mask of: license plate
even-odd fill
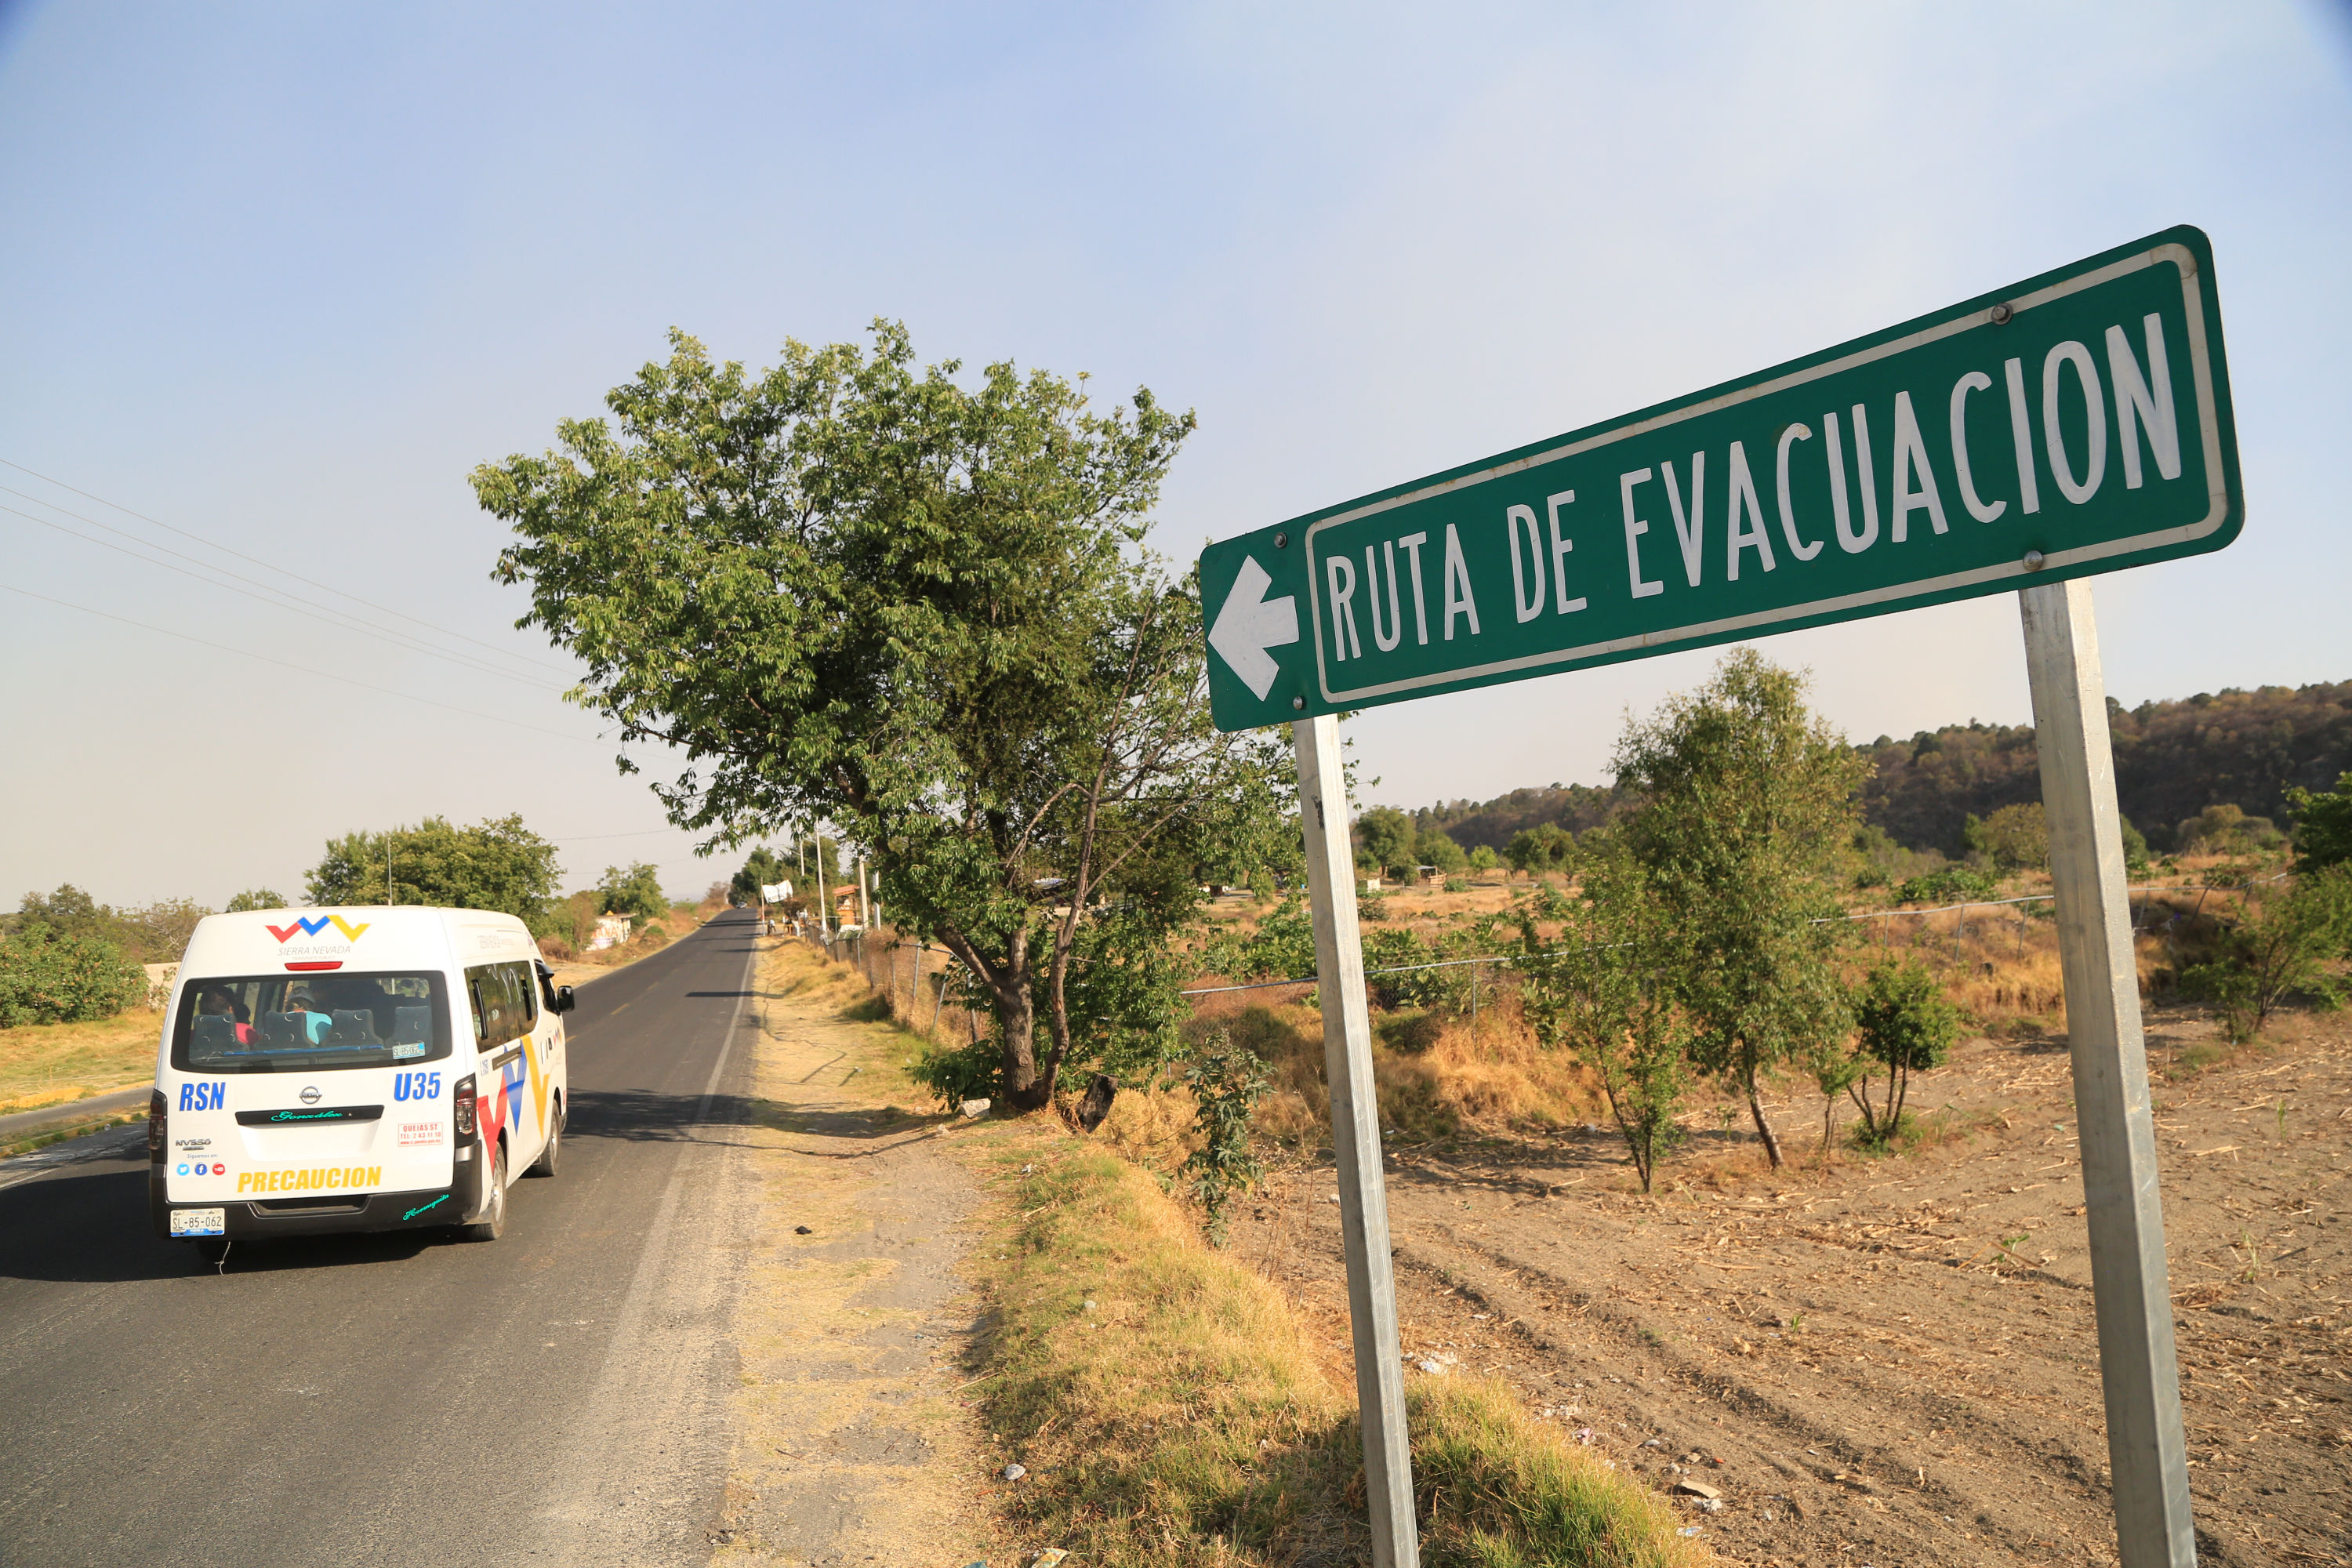
[[[225,1235],[225,1209],[221,1207],[175,1209],[171,1215],[171,1234],[174,1237],[217,1237]]]

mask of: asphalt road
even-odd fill
[[[559,1176],[516,1184],[505,1236],[494,1244],[362,1236],[237,1246],[219,1273],[150,1229],[143,1145],[118,1131],[0,1189],[0,1563],[14,1568],[156,1563],[181,1565],[700,1563],[721,1508],[730,1439],[726,1401],[737,1361],[726,1330],[749,1206],[729,1139],[751,1053],[732,1045],[751,971],[751,918],[735,913],[583,989],[567,1024],[573,1104]]]

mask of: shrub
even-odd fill
[[[2314,792],[2299,788],[2288,791],[2288,804],[2295,815],[2296,868],[2300,871],[2314,871],[2352,860],[2352,772],[2340,775],[2334,792]]]
[[[2216,804],[2206,806],[2198,816],[2180,824],[2176,837],[2181,854],[2232,854],[2277,846],[2283,837],[2268,817],[2250,816],[2235,804]]]
[[[1963,867],[1948,867],[1905,880],[1896,887],[1894,900],[1898,903],[1942,904],[1992,898],[1997,887],[1990,877]]]
[[[1206,1213],[1206,1234],[1213,1246],[1224,1246],[1228,1226],[1227,1204],[1235,1193],[1245,1191],[1262,1179],[1264,1172],[1249,1139],[1252,1114],[1269,1086],[1265,1068],[1254,1053],[1236,1046],[1223,1029],[1213,1031],[1183,1071],[1197,1105],[1195,1124],[1204,1142],[1189,1156],[1183,1166]]]
[[[1922,965],[1902,961],[1872,969],[1853,1000],[1863,1070],[1845,1088],[1862,1111],[1864,1140],[1882,1145],[1891,1140],[1901,1124],[1910,1074],[1941,1066],[1958,1037],[1960,1022],[1958,1011],[1944,995],[1937,978]],[[1886,1085],[1882,1105],[1873,1108],[1869,1080],[1874,1069],[1885,1072]]]
[[[907,1065],[906,1074],[913,1082],[932,1091],[943,1109],[952,1109],[968,1100],[996,1097],[1002,1083],[1002,1054],[992,1036],[985,1036],[966,1045],[928,1047]]]
[[[111,1017],[148,994],[143,970],[123,957],[119,948],[101,938],[43,925],[31,924],[0,938],[0,1027],[13,1028],[31,1025],[88,1022]]]
[[[226,904],[225,913],[275,910],[291,907],[283,896],[271,889],[262,888],[244,890],[234,896]]]
[[[2249,900],[2239,920],[2217,931],[2211,959],[2186,969],[2181,977],[2183,990],[2210,1000],[2221,1014],[2225,1032],[2232,1043],[2242,1043],[2260,1033],[2270,1016],[2291,992],[2310,991],[2330,1005],[2340,1000],[2340,984],[2326,967],[2352,942],[2352,865],[2341,865],[2297,879],[2286,891]]]

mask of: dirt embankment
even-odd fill
[[[1664,1170],[1656,1199],[1641,1198],[1614,1135],[1591,1127],[1530,1140],[1457,1140],[1399,1151],[1389,1163],[1402,1334],[1411,1360],[1445,1355],[1514,1383],[1530,1405],[1665,1487],[1691,1480],[1721,1495],[1719,1511],[1684,1504],[1718,1552],[1759,1565],[2113,1562],[2103,1415],[2068,1065],[2063,1043],[1978,1041],[1915,1089],[1914,1104],[1945,1111],[1946,1142],[1900,1158],[1801,1162],[1775,1174],[1738,1131],[1705,1135]],[[2200,1552],[2207,1563],[2257,1565],[2352,1561],[2352,1026],[2325,1018],[2288,1023],[2286,1042],[2158,1086],[2159,1144]],[[1346,1301],[1329,1168],[1309,1165],[1279,1177],[1237,1243],[1344,1342]],[[2186,1015],[2151,1017],[2151,1058],[2158,1069],[2210,1034]],[[1811,1153],[1803,1100],[1779,1110],[1791,1147]]]

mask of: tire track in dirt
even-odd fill
[[[1724,1141],[1668,1163],[1654,1201],[1635,1193],[1613,1134],[1455,1141],[1392,1156],[1390,1196],[1405,1342],[1414,1359],[1444,1354],[1515,1384],[1533,1409],[1579,1430],[1656,1486],[1695,1479],[1724,1494],[1721,1512],[1689,1516],[1720,1553],[1761,1565],[2113,1562],[2113,1529],[2087,1251],[2063,1046],[1979,1040],[1922,1088],[1959,1136],[1899,1159],[1769,1172]],[[2200,1558],[2228,1568],[2352,1561],[2352,1034],[2331,1020],[2156,1092]],[[1265,1267],[1345,1332],[1337,1228],[1327,1166],[1286,1173],[1263,1205]],[[2162,1016],[2174,1047],[2200,1039],[2194,1018]]]

